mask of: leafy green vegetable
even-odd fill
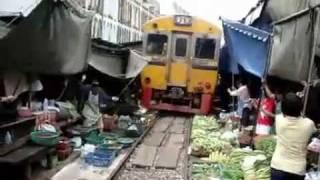
[[[272,137],[268,137],[261,139],[256,142],[255,144],[255,148],[258,150],[260,150],[264,152],[268,160],[271,161],[271,159],[276,147],[276,139]]]
[[[198,128],[205,130],[219,130],[219,125],[214,117],[206,116],[195,116],[193,120],[193,129],[200,129]]]
[[[192,167],[192,179],[195,180],[210,180],[210,179],[215,177],[219,177],[219,166],[214,164],[200,163],[202,164],[193,164]]]
[[[201,157],[208,157],[212,152],[217,151],[221,151],[225,153],[230,153],[232,149],[232,145],[224,140],[221,140],[221,135],[219,127],[219,125],[216,120],[212,117],[202,116],[195,116],[193,121],[192,134],[191,132],[192,148],[192,155],[198,156]]]
[[[194,116],[191,138],[192,144],[192,155],[203,157],[209,157],[207,161],[215,164],[193,164],[192,169],[192,179],[197,180],[209,180],[218,177],[222,180],[245,180],[254,178],[256,180],[270,180],[270,160],[275,148],[275,139],[271,138],[267,138],[257,142],[255,151],[244,149],[237,149],[231,145],[237,146],[238,142],[237,135],[230,131],[229,132],[220,127],[219,123],[213,117],[201,116]],[[260,158],[251,162],[250,157],[262,157],[262,154],[264,158]],[[243,168],[243,164],[250,164],[249,168]],[[243,163],[248,162],[250,163]]]
[[[225,168],[222,172],[222,176],[220,177],[224,180],[242,180],[243,178],[243,172],[239,169]]]

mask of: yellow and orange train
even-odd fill
[[[142,89],[143,91],[141,101],[144,106],[151,109],[185,112],[199,114],[208,114],[211,108],[211,104],[218,77],[218,68],[219,50],[222,33],[219,27],[204,20],[195,17],[182,15],[175,15],[173,16],[162,16],[146,22],[143,27],[143,54],[150,59],[149,64],[142,70],[141,77]]]

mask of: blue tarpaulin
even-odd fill
[[[238,63],[232,58],[231,57],[229,52],[229,48],[225,45],[223,46],[220,52],[219,67],[219,72],[225,72],[235,74],[239,74]]]
[[[267,32],[237,22],[233,22],[228,20],[222,20],[223,24],[224,34],[226,45],[230,57],[225,59],[230,63],[222,63],[224,68],[228,71],[234,73],[239,73],[237,68],[238,64],[244,68],[244,70],[255,75],[259,77],[263,77],[266,70],[266,66],[268,58],[268,54],[270,38],[270,34]]]

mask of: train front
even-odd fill
[[[167,16],[156,18],[148,22],[144,25],[143,50],[144,56],[150,58],[150,62],[144,69],[141,74],[142,92],[141,102],[146,108],[151,109],[173,111],[200,114],[208,114],[211,108],[214,91],[217,83],[218,74],[217,67],[219,56],[219,51],[221,36],[221,31],[217,26],[195,17],[177,15],[175,16]]]

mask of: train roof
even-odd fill
[[[185,16],[187,17],[191,17],[193,22],[189,25],[180,25],[180,26],[175,24],[175,16],[177,15],[171,15],[169,16],[160,16],[148,21],[144,24],[143,29],[146,32],[151,32],[156,30],[159,31],[180,31],[184,32],[203,33],[207,33],[219,35],[222,35],[222,31],[219,26],[209,22],[203,19],[193,16]]]

